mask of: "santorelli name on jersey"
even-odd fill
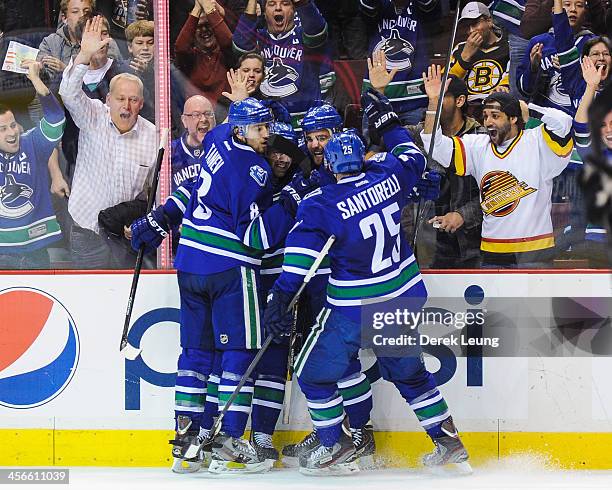
[[[381,203],[389,199],[400,191],[400,185],[396,175],[392,176],[379,183],[360,192],[336,204],[337,208],[341,211],[343,219],[348,219]],[[361,184],[362,181],[357,183]]]

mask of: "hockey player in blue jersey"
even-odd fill
[[[375,453],[375,444],[369,420],[372,407],[372,395],[369,381],[361,371],[360,359],[355,358],[351,362],[343,376],[339,379],[337,385],[349,418],[350,429],[356,448],[355,459],[360,458],[362,464],[368,465],[367,459]],[[337,182],[334,176],[324,164],[324,148],[334,134],[342,130],[342,119],[334,107],[326,103],[319,103],[308,109],[302,123],[306,146],[312,161],[312,172],[321,187]],[[326,291],[330,269],[326,260],[315,276],[309,283],[300,300],[299,315],[299,324],[305,328],[302,334],[307,336],[311,327],[315,324],[316,317],[325,305]],[[299,457],[319,444],[315,425],[313,431],[308,434],[298,443],[285,446],[282,451],[285,466],[297,465]]]
[[[301,284],[308,269],[329,237],[333,235],[337,238],[330,250],[331,274],[327,291],[327,303],[296,360],[296,373],[320,441],[319,445],[300,457],[300,471],[309,474],[350,472],[356,469],[350,461],[355,449],[350,436],[343,430],[344,406],[336,384],[360,348],[362,302],[377,303],[396,298],[410,298],[416,310],[424,304],[427,294],[412,249],[400,238],[399,211],[410,198],[410,192],[420,178],[425,167],[425,158],[400,124],[387,99],[375,92],[367,92],[362,103],[369,120],[383,137],[388,153],[379,154],[364,164],[364,147],[357,135],[350,131],[333,135],[325,150],[326,163],[336,176],[337,184],[326,186],[310,194],[299,206],[296,224],[287,237],[282,273],[270,292],[264,318],[265,328],[278,337],[286,334],[292,316],[286,313],[288,303]],[[435,383],[433,376],[426,369],[419,354],[408,357],[378,357],[381,373],[385,379],[394,383],[436,445],[436,450],[423,458],[428,466],[466,462],[468,455],[459,438],[446,404]]]
[[[200,403],[215,362],[214,349],[222,351],[221,374],[218,386],[219,409],[223,407],[262,342],[259,284],[259,271],[263,249],[273,247],[278,236],[285,236],[291,223],[300,196],[294,191],[281,192],[277,204],[272,205],[271,170],[263,155],[266,151],[272,117],[269,109],[256,99],[248,98],[230,105],[228,124],[223,124],[210,131],[204,139],[205,160],[195,186],[180,199],[172,199],[132,225],[132,246],[138,249],[141,244],[157,247],[170,227],[183,216],[181,236],[175,261],[181,299],[181,346],[183,350],[179,359],[178,371],[196,371],[200,384],[187,392],[185,400],[192,393],[192,403]],[[242,438],[250,410],[254,383],[250,379],[224,418],[220,433],[214,439],[210,472],[256,472],[270,469],[270,464],[260,457],[251,444]],[[208,438],[213,419],[200,422],[200,439]],[[184,217],[178,203],[184,204]]]
[[[47,247],[61,238],[61,231],[51,202],[48,166],[52,163],[49,158],[62,137],[65,123],[64,111],[55,97],[42,82],[39,75],[41,64],[34,61],[25,61],[22,66],[28,69],[27,76],[33,84],[43,109],[43,117],[37,127],[21,134],[22,130],[9,107],[0,105],[0,268],[44,269],[50,266]]]

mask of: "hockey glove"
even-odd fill
[[[401,124],[397,115],[393,110],[391,103],[384,95],[370,88],[361,96],[361,104],[368,121],[368,126],[374,129],[379,135],[383,135],[386,131]]]
[[[268,292],[267,304],[264,312],[263,323],[267,335],[273,335],[275,343],[282,343],[282,337],[289,335],[291,331],[293,322],[293,314],[291,311],[287,312],[287,307],[291,301],[291,297],[279,289],[274,287]]]
[[[410,195],[409,199],[414,202],[419,202],[420,200],[429,201],[433,201],[437,200],[440,194],[440,189],[441,175],[435,171],[431,170],[424,173],[421,179],[416,182]]]
[[[271,111],[275,122],[281,122],[291,124],[291,118],[290,114],[283,104],[277,100],[268,99],[261,101],[264,106],[268,107]]]
[[[311,178],[306,178],[298,174],[292,181],[281,190],[279,197],[279,202],[292,217],[295,217],[297,210],[299,204],[306,195],[319,187],[318,179],[314,178],[314,173]]]
[[[145,247],[145,254],[157,248],[168,235],[169,227],[163,210],[163,206],[160,206],[143,217],[138,219],[132,223],[131,228],[132,236],[131,241],[131,245],[134,250],[138,251],[143,244]]]

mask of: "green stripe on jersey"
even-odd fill
[[[0,247],[16,246],[25,245],[43,239],[43,237],[57,235],[61,233],[59,224],[55,216],[53,216],[32,224],[17,228],[6,230],[0,229]]]
[[[383,94],[391,101],[402,99],[426,98],[428,96],[420,89],[423,85],[423,80],[421,79],[403,82],[393,82],[386,87]],[[362,93],[369,88],[372,88],[372,84],[369,80],[365,79],[362,85]]]
[[[327,294],[332,298],[345,300],[350,299],[363,299],[383,296],[387,295],[400,288],[419,274],[418,264],[414,261],[410,265],[406,267],[396,276],[388,280],[373,284],[354,286],[342,286],[334,285],[330,283],[327,287]]]
[[[64,118],[61,122],[54,124],[50,123],[43,118],[40,122],[40,128],[43,135],[46,139],[52,142],[59,141],[64,133],[64,128],[66,123]]]
[[[190,239],[198,243],[222,250],[225,250],[252,258],[260,259],[263,254],[264,253],[246,246],[241,242],[239,240],[223,236],[207,231],[196,230],[188,225],[183,224],[181,235],[182,237]]]

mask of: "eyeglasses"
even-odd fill
[[[207,111],[203,112],[195,112],[187,114],[183,114],[183,116],[189,117],[195,119],[201,119],[202,117],[209,118],[213,118],[214,116],[214,112],[210,111]]]
[[[609,52],[605,51],[606,52],[593,52],[588,55],[589,57],[594,58],[601,58],[599,57],[607,58],[611,57],[611,54]]]

